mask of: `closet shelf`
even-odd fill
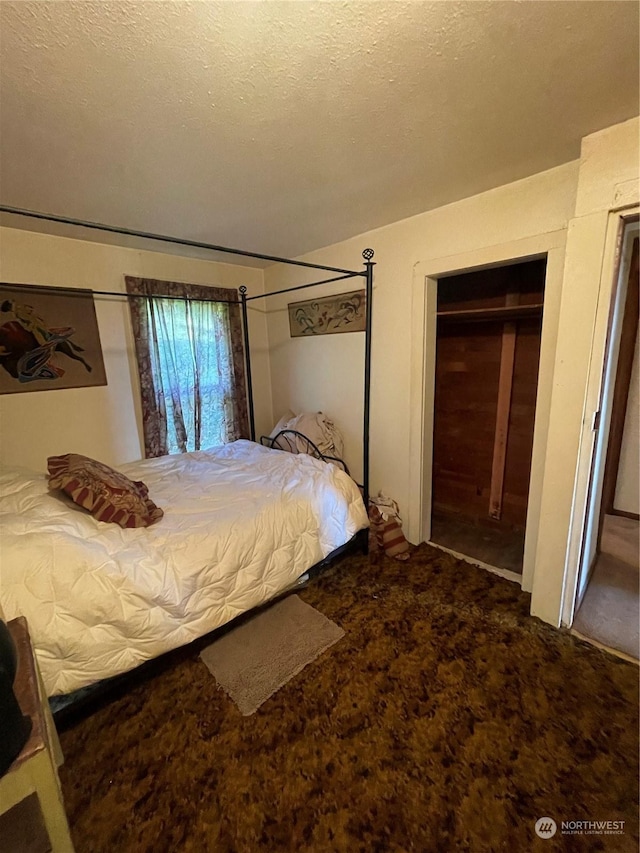
[[[543,303],[503,306],[491,308],[469,309],[459,309],[447,311],[437,311],[437,321],[468,322],[511,320],[542,316]]]

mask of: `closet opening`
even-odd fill
[[[546,257],[438,279],[432,491],[431,542],[457,554],[516,575],[522,574],[534,429],[546,267]]]

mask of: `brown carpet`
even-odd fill
[[[251,715],[274,693],[331,646],[344,636],[344,630],[295,595],[290,595],[266,608],[239,626],[234,628],[202,651],[200,657],[217,681],[245,716]]]
[[[60,775],[77,853],[179,853],[278,851],[345,852],[430,851],[636,851],[638,844],[638,668],[529,617],[529,598],[512,583],[423,545],[407,564],[352,556],[314,581],[300,596],[344,628],[347,636],[270,698],[253,716],[244,718],[209,675],[197,652],[69,730],[61,736],[66,759]],[[557,836],[543,841],[534,835],[534,822],[543,815],[562,820],[625,820],[625,834],[618,836]]]
[[[605,514],[603,524],[600,545],[600,551],[626,563],[640,571],[640,524],[638,520],[615,515]]]
[[[630,565],[606,553],[601,553],[598,558],[583,599],[574,621],[573,628],[584,636],[600,642],[608,647],[621,651],[637,660],[640,656],[640,577],[638,568]]]

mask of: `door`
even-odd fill
[[[622,247],[620,266],[612,299],[599,407],[592,426],[596,433],[587,502],[586,518],[576,593],[570,623],[583,598],[597,557],[605,514],[615,511],[615,497],[629,396],[638,328],[638,222],[626,226]]]

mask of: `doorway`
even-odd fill
[[[443,277],[437,282],[435,391],[432,471],[431,542],[473,560],[520,576],[522,572],[536,405],[546,265],[544,258]]]
[[[639,545],[640,541],[639,450],[640,440],[638,386],[638,317],[640,306],[639,279],[639,228],[636,220],[625,225],[620,256],[620,267],[612,299],[595,444],[587,502],[587,513],[576,595],[576,613],[572,628],[579,635],[636,659],[639,655],[640,581]]]

